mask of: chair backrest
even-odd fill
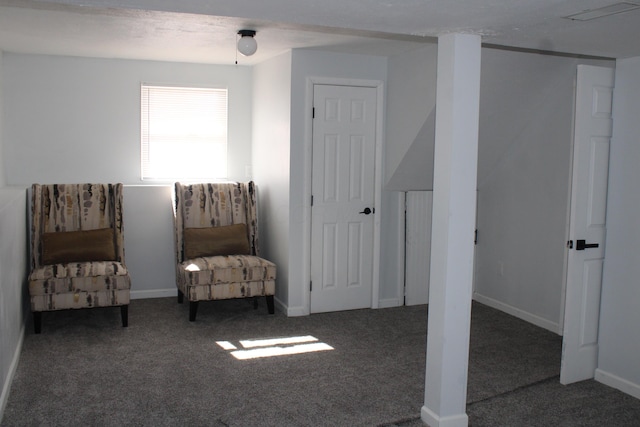
[[[122,222],[123,188],[122,183],[112,184],[98,184],[86,183],[82,184],[32,184],[31,211],[32,217],[31,232],[31,268],[41,267],[42,252],[41,247],[43,233],[87,230],[110,228],[114,230],[114,242],[116,253],[116,261],[124,262],[123,222]]]
[[[257,207],[256,187],[252,180],[251,181],[246,183],[231,182],[227,183],[206,183],[188,184],[176,182],[173,197],[176,255],[178,263],[184,261],[184,246],[183,233],[185,228],[199,228],[223,226],[242,223],[247,224],[247,235],[252,255],[259,255]]]

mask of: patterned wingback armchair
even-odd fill
[[[130,301],[130,277],[124,261],[123,226],[122,220],[123,184],[33,184],[31,206],[32,219],[31,230],[31,270],[28,280],[35,332],[41,332],[42,311],[114,306],[121,306],[122,327],[128,326],[128,305]]]
[[[190,303],[189,321],[195,321],[199,301],[265,296],[269,313],[274,314],[274,302],[276,267],[274,263],[259,257],[256,187],[254,183],[211,183],[185,184],[177,182],[173,193],[176,259],[176,279],[178,291],[178,302],[182,303],[185,295]]]

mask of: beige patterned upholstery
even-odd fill
[[[31,212],[32,216],[31,233],[31,271],[29,275],[29,290],[34,321],[35,333],[41,333],[41,312],[46,311],[99,307],[120,306],[122,323],[125,328],[128,324],[128,306],[130,299],[130,277],[124,262],[123,226],[122,221],[123,184],[32,184]],[[113,235],[113,244],[108,242],[113,256],[108,260],[81,259],[86,253],[71,246],[64,254],[68,262],[62,261],[45,266],[42,262],[47,243],[43,243],[45,233],[66,233],[55,236],[61,237],[78,234],[79,231],[110,229],[109,236]],[[90,240],[88,245],[94,244]]]
[[[269,314],[274,312],[274,302],[276,270],[275,264],[258,256],[259,252],[257,224],[257,202],[255,183],[207,183],[191,184],[175,183],[174,202],[175,248],[176,248],[178,301],[182,303],[185,295],[190,303],[190,321],[195,320],[199,301],[266,296]],[[207,228],[228,226],[234,224],[246,224],[246,236],[248,240],[250,253],[207,256],[185,259],[184,230],[188,228]]]

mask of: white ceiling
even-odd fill
[[[357,53],[390,55],[401,50],[413,49],[424,43],[433,43],[439,35],[456,32],[480,34],[485,44],[579,55],[618,58],[640,56],[640,9],[588,21],[574,21],[563,17],[584,11],[614,4],[617,0],[321,0],[78,0],[0,0],[0,50],[11,52],[228,64],[235,63],[237,31],[244,28],[257,30],[258,53],[251,57],[237,57],[239,65],[253,65],[292,48],[305,47]]]

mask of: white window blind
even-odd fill
[[[141,151],[142,157],[141,171],[142,179],[175,180],[226,179],[227,172],[227,89],[154,86],[143,84],[141,90]]]

